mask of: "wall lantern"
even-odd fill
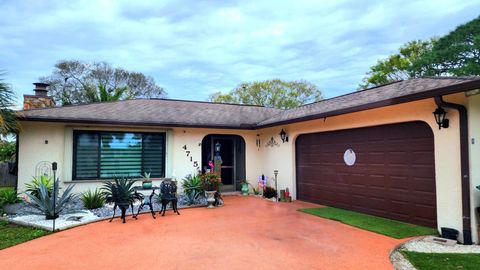
[[[260,136],[258,133],[256,136],[256,145],[258,149],[259,150],[261,146],[261,143]]]
[[[288,142],[288,136],[286,132],[285,133],[284,129],[282,129],[279,135],[280,135],[280,137],[283,143]]]
[[[221,145],[218,141],[215,145],[215,150],[218,156],[219,152],[220,154],[221,146]]]
[[[447,119],[445,118],[447,113],[443,108],[439,106],[433,113],[435,117],[436,123],[438,124],[439,128],[439,129],[444,128],[448,128],[449,126],[449,119]]]

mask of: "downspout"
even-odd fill
[[[463,233],[463,241],[465,245],[472,245],[471,222],[470,197],[470,180],[469,157],[468,127],[468,118],[467,111],[466,107],[460,104],[451,103],[443,101],[442,96],[436,96],[435,101],[438,106],[455,109],[459,112],[460,138],[461,171],[462,202],[462,211]]]
[[[15,165],[15,190],[18,191],[18,176],[19,158],[19,132],[17,132],[16,135],[16,148]]]

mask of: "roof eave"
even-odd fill
[[[43,122],[64,123],[84,124],[99,125],[118,125],[141,126],[170,127],[191,128],[204,128],[227,129],[250,130],[256,129],[256,125],[243,125],[239,126],[227,125],[218,125],[198,124],[176,123],[166,123],[144,122],[137,121],[133,122],[129,121],[119,121],[103,120],[81,119],[71,119],[57,118],[35,117],[29,117],[21,116],[17,118],[21,121]]]

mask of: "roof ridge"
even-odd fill
[[[395,81],[379,85],[364,89],[358,90],[344,94],[336,96],[329,98],[323,99],[296,107],[294,108],[288,109],[287,111],[315,104],[324,102],[330,100],[339,98],[355,94],[362,92],[368,91],[386,86],[402,82],[404,82],[404,80],[397,80],[399,81]]]
[[[281,109],[280,109],[272,107],[268,107],[260,105],[251,104],[247,104],[224,102],[201,101],[195,100],[174,99],[167,98],[151,98],[148,100],[157,100],[174,101],[187,102],[194,103],[198,103],[220,105],[226,105],[243,106],[256,107],[270,109],[283,110]]]

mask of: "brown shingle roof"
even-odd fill
[[[76,105],[52,108],[30,110],[17,112],[22,120],[58,122],[93,123],[170,126],[252,129],[337,115],[428,98],[435,96],[456,93],[480,88],[480,77],[443,77],[439,78],[420,78],[393,83],[324,100],[284,111],[277,109],[256,106],[162,99],[144,99]]]
[[[480,77],[426,77],[397,82],[359,91],[329,99],[323,100],[281,112],[281,113],[258,123],[258,127],[263,127],[276,125],[284,123],[294,122],[333,116],[358,111],[386,106],[422,99],[429,98],[438,95],[442,95],[465,91],[480,88]]]
[[[281,110],[272,108],[268,108],[257,106],[213,103],[162,99],[138,99],[131,100],[97,103],[21,111],[19,113],[20,117],[26,120],[43,121],[87,123],[98,123],[140,125],[208,127],[243,128],[254,128],[258,122],[278,114]]]

